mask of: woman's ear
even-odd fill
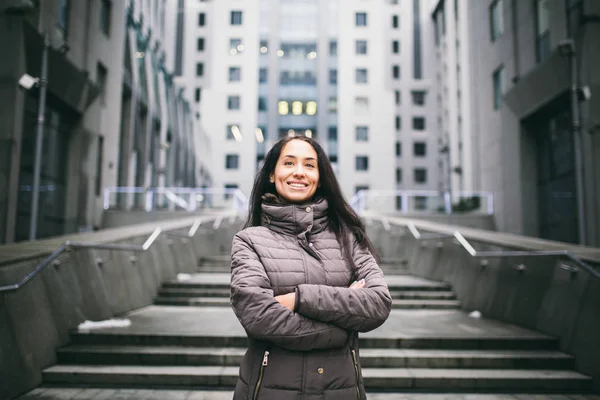
[[[270,174],[269,179],[270,183],[274,183],[274,174]]]

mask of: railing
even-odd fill
[[[492,192],[478,191],[457,191],[452,193],[429,190],[360,190],[350,199],[350,205],[359,213],[375,209],[379,212],[398,212],[405,214],[410,212],[423,213],[444,213],[449,215],[457,212],[464,211],[484,213],[490,215],[494,215],[494,200]]]
[[[232,209],[239,213],[245,213],[248,208],[248,199],[240,189],[214,188],[157,187],[156,187],[106,187],[104,191],[103,209],[108,210],[112,208],[129,210],[136,206],[148,212],[161,209],[165,209],[170,211],[181,210],[192,212],[201,209]],[[116,198],[116,202],[111,201],[114,194]]]
[[[0,293],[16,291],[22,287],[37,275],[44,269],[50,265],[58,265],[64,263],[57,259],[62,253],[70,249],[77,248],[99,249],[123,251],[145,252],[154,244],[156,240],[161,234],[191,238],[195,236],[203,221],[205,222],[214,220],[213,229],[218,229],[223,221],[223,216],[216,216],[214,217],[207,217],[200,219],[196,219],[191,225],[187,233],[174,232],[183,228],[178,227],[167,230],[156,228],[150,235],[142,245],[115,244],[105,243],[90,243],[67,241],[56,249],[54,252],[41,262],[28,274],[19,282],[12,285],[0,286]],[[235,214],[231,217],[235,220]]]
[[[530,257],[547,256],[551,256],[566,257],[594,277],[600,279],[600,271],[585,262],[579,257],[566,250],[535,250],[513,251],[508,250],[492,251],[477,251],[469,241],[457,230],[451,234],[438,232],[430,233],[421,233],[417,228],[413,222],[402,223],[385,217],[370,216],[370,218],[375,218],[379,219],[385,231],[391,231],[391,224],[405,226],[416,240],[452,238],[466,250],[468,254],[475,258],[482,258],[481,265],[486,266],[488,258]],[[577,273],[579,268],[570,266],[562,263],[559,267],[572,273]],[[525,264],[519,264],[515,267],[521,271],[526,269]],[[482,237],[480,241],[486,241]]]

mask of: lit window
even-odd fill
[[[261,40],[259,45],[260,49],[260,53],[263,54],[267,54],[268,52],[268,41],[266,40]]]
[[[287,101],[279,101],[278,104],[278,111],[280,115],[287,115],[289,112],[289,106]]]
[[[300,115],[302,114],[303,106],[302,102],[300,101],[293,101],[292,104],[292,114],[295,115]]]
[[[315,115],[317,111],[317,103],[313,101],[310,101],[306,103],[306,114],[309,115]]]

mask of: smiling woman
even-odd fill
[[[231,302],[235,313],[248,335],[249,347],[241,363],[234,399],[289,400],[299,398],[329,400],[365,399],[358,344],[358,332],[367,332],[380,326],[388,317],[391,307],[391,297],[362,222],[344,198],[328,158],[320,145],[308,137],[286,137],[276,143],[266,156],[262,167],[255,180],[250,202],[249,216],[245,228],[236,234],[232,248]]]

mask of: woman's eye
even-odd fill
[[[289,161],[287,161],[283,164],[287,166],[288,165],[293,165],[293,162]]]
[[[314,168],[315,167],[314,164],[307,164],[306,166],[309,168]]]

